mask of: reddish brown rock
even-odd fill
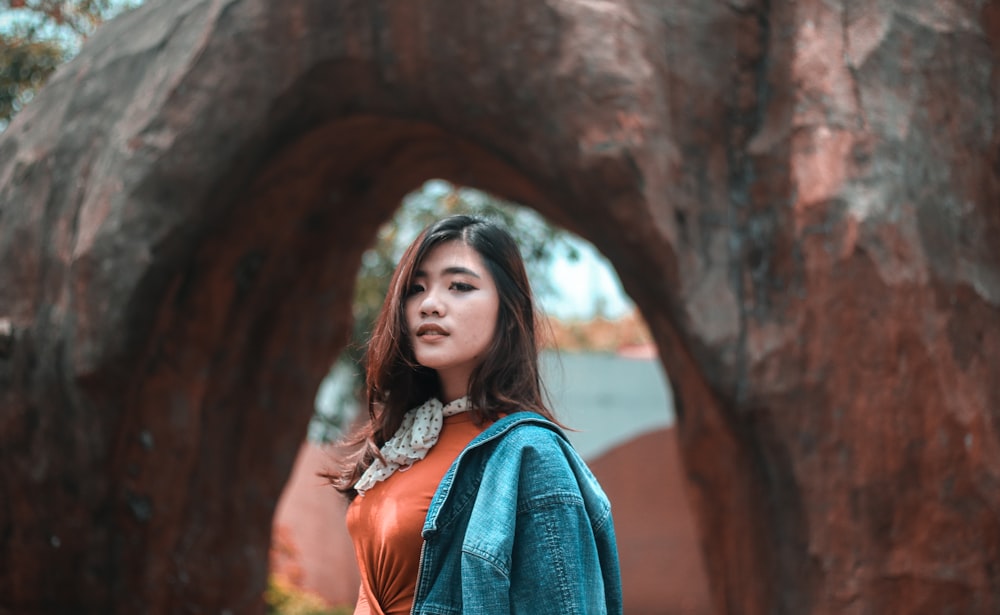
[[[602,2],[207,2],[153,3],[104,27],[0,137],[0,319],[12,324],[0,341],[0,609],[16,612],[250,612],[260,609],[271,515],[308,420],[317,383],[347,336],[351,287],[361,252],[404,194],[429,177],[444,177],[525,203],[593,241],[611,259],[648,321],[678,396],[682,450],[718,609],[730,613],[1000,612],[1000,390],[993,361],[1000,351],[1000,142],[998,130],[1000,7],[996,1]]]

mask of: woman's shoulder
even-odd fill
[[[490,485],[507,484],[516,485],[519,510],[529,510],[552,505],[590,508],[589,501],[594,505],[595,515],[601,515],[607,506],[599,501],[605,499],[595,479],[562,431],[555,423],[539,415],[534,415],[538,418],[526,416],[512,418],[513,424],[487,453],[483,468],[485,483]],[[498,486],[495,491],[503,491]]]
[[[574,466],[582,464],[568,439],[558,425],[540,414],[529,412],[518,412],[503,417],[492,426],[493,432],[484,432],[485,440],[489,445],[485,448],[491,465],[500,465],[511,471],[526,465],[536,470],[543,465],[551,472],[561,467],[563,473],[570,475]]]

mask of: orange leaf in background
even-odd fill
[[[9,5],[11,9],[23,8],[26,4],[26,0],[10,0]]]

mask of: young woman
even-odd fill
[[[408,249],[395,271],[369,345],[367,373],[368,418],[347,441],[354,451],[328,478],[352,500],[346,516],[362,579],[355,615],[413,613],[539,614],[620,613],[622,609],[618,560],[609,502],[590,471],[571,447],[543,402],[538,369],[535,310],[525,269],[516,244],[506,231],[488,220],[456,215],[429,226]]]

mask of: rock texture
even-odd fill
[[[1000,394],[994,357],[1000,356],[1000,2],[981,0],[620,1],[608,0],[366,2],[157,0],[102,28],[0,137],[0,608],[9,612],[260,612],[271,515],[305,428],[317,383],[347,336],[351,285],[362,250],[405,193],[429,177],[443,177],[527,204],[594,242],[609,257],[650,324],[683,411],[678,430],[717,608],[730,613],[1000,612]]]

